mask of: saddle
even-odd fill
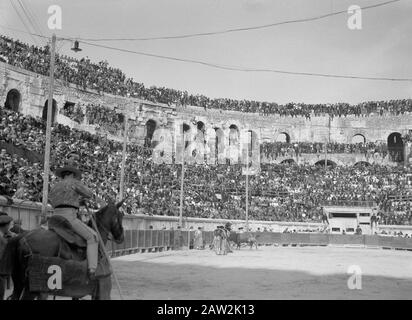
[[[49,230],[54,232],[58,235],[60,239],[62,244],[63,252],[72,252],[76,251],[82,255],[86,256],[87,241],[84,239],[74,231],[70,223],[67,219],[63,217],[58,215],[53,215],[48,220],[48,226]],[[104,277],[111,274],[109,263],[103,256],[100,250],[104,250],[99,246],[99,250],[98,263],[96,273],[96,278]],[[71,253],[68,256],[62,255],[63,258],[71,260],[73,258],[70,257]],[[68,250],[64,250],[65,246],[69,246]]]
[[[53,215],[48,220],[48,228],[53,231],[61,238],[65,241],[71,246],[74,246],[80,248],[86,248],[87,244],[85,240],[73,230],[71,224],[67,219],[63,217],[58,215]]]

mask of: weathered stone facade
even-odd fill
[[[186,124],[195,137],[198,130],[199,121],[203,123],[204,140],[213,145],[218,134],[222,137],[220,143],[226,146],[224,154],[227,158],[236,157],[236,149],[245,139],[248,130],[252,130],[259,141],[276,141],[282,139],[292,142],[327,142],[352,143],[355,136],[366,141],[386,141],[391,133],[397,132],[403,135],[412,128],[412,114],[406,114],[397,116],[388,114],[383,116],[373,114],[363,117],[349,116],[330,119],[328,116],[314,117],[307,119],[303,117],[281,117],[276,115],[262,116],[257,114],[209,109],[205,110],[199,107],[178,107],[131,98],[122,97],[99,93],[92,90],[85,90],[56,79],[54,95],[57,109],[55,121],[62,123],[74,128],[96,132],[95,126],[88,124],[86,120],[80,124],[70,119],[59,112],[67,101],[80,105],[93,104],[99,104],[112,109],[119,113],[127,113],[129,120],[129,139],[140,144],[144,143],[147,121],[152,120],[156,123],[156,129],[166,129],[170,133],[174,149],[179,148],[176,144],[180,136],[179,132],[182,124]],[[13,89],[17,90],[20,95],[18,110],[24,114],[41,117],[48,97],[48,78],[4,63],[0,63],[0,98],[2,106],[6,100],[8,92]],[[377,157],[369,157],[359,154],[331,154],[327,159],[339,164],[353,164],[360,161],[390,164],[390,160]],[[299,163],[314,163],[318,161],[325,160],[324,155],[306,155],[280,158],[270,162],[281,162],[288,159],[292,159]],[[233,130],[239,130],[239,137],[235,140],[236,148],[228,145],[231,134],[231,125]],[[109,136],[113,139],[121,140],[121,136]]]

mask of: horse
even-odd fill
[[[36,292],[30,292],[29,285],[28,269],[29,265],[29,258],[34,256],[49,257],[59,257],[66,260],[85,261],[85,248],[76,248],[72,247],[55,232],[50,230],[46,230],[40,227],[34,230],[19,235],[13,238],[8,242],[4,253],[3,258],[0,262],[0,271],[11,273],[14,286],[12,295],[8,299],[15,300],[26,300],[43,299],[47,298],[48,293]],[[124,240],[124,232],[122,224],[123,214],[119,209],[123,203],[123,200],[116,204],[110,203],[93,214],[99,232],[104,244],[109,240],[110,233],[116,243],[122,243]],[[111,289],[111,279],[110,275],[93,280],[90,280],[87,287],[77,288],[67,288],[63,290],[61,296],[71,297],[77,299],[91,294],[93,300],[109,300]],[[92,227],[92,223],[90,220],[88,226]]]
[[[1,274],[0,275],[0,300],[3,300],[6,289],[10,287],[10,284],[11,280],[9,276],[5,276]],[[10,238],[16,236],[20,234],[27,233],[28,231],[21,228],[20,224],[18,225],[14,224],[14,225],[9,231],[11,232],[10,237]],[[3,239],[0,239],[0,262],[1,260],[3,255],[3,251],[4,251],[7,245],[7,240]]]
[[[248,232],[242,233],[231,232],[228,240],[233,242],[237,245],[237,249],[240,249],[242,243],[246,243],[249,244],[250,248],[251,250],[254,244],[255,246],[257,251],[258,247],[258,245],[256,237],[252,234]]]
[[[227,237],[225,230],[221,229],[222,228],[218,228],[213,231],[214,238],[213,243],[211,249],[214,249],[217,255],[222,255],[220,254],[226,255],[227,253],[227,249],[226,245]]]

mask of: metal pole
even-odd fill
[[[182,160],[181,177],[181,181],[180,200],[180,205],[179,220],[179,224],[182,229],[183,226],[183,205],[184,185],[184,173],[185,167],[184,169],[185,157],[185,141],[184,137],[183,124],[182,127]]]
[[[325,171],[327,168],[327,149],[328,143],[329,142],[330,144],[331,124],[331,118],[329,114],[328,124],[328,142],[327,141],[325,144]]]
[[[50,71],[49,94],[47,110],[46,138],[45,148],[44,163],[43,188],[42,211],[42,216],[45,217],[47,213],[48,195],[49,180],[50,164],[50,156],[51,134],[52,108],[53,103],[54,81],[54,73],[55,55],[56,35],[54,34],[52,35],[51,46]]]
[[[125,113],[125,118],[124,137],[123,145],[122,164],[121,169],[120,186],[120,190],[119,194],[120,200],[123,199],[124,195],[124,183],[125,169],[126,161],[127,143],[128,123],[128,119],[126,114]]]
[[[248,204],[248,189],[249,181],[248,177],[249,165],[249,138],[247,142],[246,155],[246,231],[249,232],[248,215],[248,209],[249,205]],[[248,133],[249,135],[249,132]]]

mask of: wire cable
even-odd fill
[[[389,81],[412,82],[412,78],[403,78],[381,77],[362,76],[352,75],[346,75],[330,74],[322,73],[300,72],[283,70],[266,68],[252,68],[236,66],[221,65],[199,60],[187,59],[174,57],[155,54],[150,53],[119,48],[114,47],[105,45],[96,44],[83,41],[81,42],[87,45],[97,47],[113,50],[121,52],[130,53],[138,55],[151,57],[161,59],[181,62],[201,65],[218,69],[243,72],[258,72],[273,73],[304,76],[333,78],[352,79],[366,80]]]
[[[9,1],[19,18],[22,23],[27,31],[26,33],[30,35],[33,40],[36,44],[38,47],[39,45],[39,44],[34,36],[36,35],[31,32],[30,33],[30,28],[26,23],[26,22],[20,13],[17,7],[14,3],[13,0],[9,0]]]

